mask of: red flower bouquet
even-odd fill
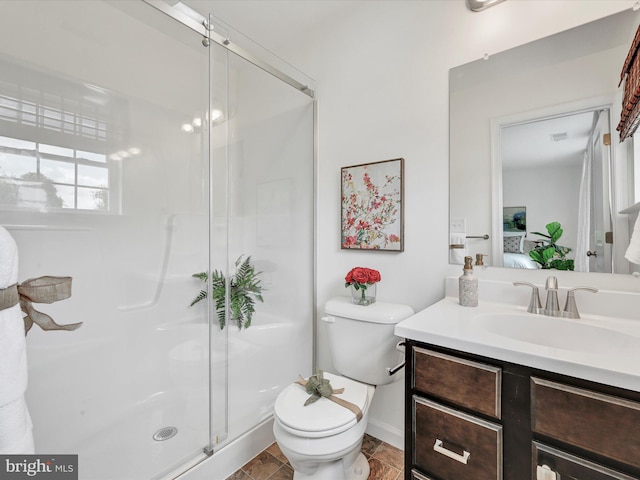
[[[345,277],[345,288],[351,287],[352,293],[352,299],[355,304],[362,305],[368,305],[375,302],[375,284],[381,280],[380,272],[376,270],[363,267],[355,267],[349,271]]]

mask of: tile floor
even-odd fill
[[[404,452],[367,434],[364,439],[362,450],[368,460],[371,470],[368,480],[403,480]],[[291,480],[293,476],[293,470],[275,442],[228,478],[226,480]]]

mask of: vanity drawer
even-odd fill
[[[415,470],[412,470],[411,473],[411,480],[434,480],[429,477],[426,476]]]
[[[635,467],[640,468],[640,403],[609,395],[532,377],[531,382],[532,427],[533,431]]]
[[[497,419],[501,419],[501,369],[496,367],[448,355],[430,350],[414,347],[413,352],[414,369],[413,382],[413,387],[425,393]]]
[[[502,480],[502,426],[472,416],[452,409],[423,398],[413,396],[413,463],[417,468],[442,480],[459,480],[463,479],[484,480]]]
[[[635,477],[632,477],[587,460],[539,443],[533,441],[532,452],[532,465],[533,469],[531,479],[537,479],[538,467],[548,469],[556,473],[556,478],[564,479],[597,480],[639,480]]]

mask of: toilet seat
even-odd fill
[[[292,384],[285,388],[276,399],[274,407],[274,415],[284,429],[295,435],[311,438],[323,437],[337,434],[349,429],[357,423],[356,415],[348,409],[326,398],[321,398],[311,405],[303,406],[309,396],[304,387],[298,384]],[[324,372],[324,377],[330,381],[333,389],[345,388],[344,393],[335,395],[338,397],[357,405],[364,414],[368,407],[369,391],[375,387],[337,375]]]

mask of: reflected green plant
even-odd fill
[[[574,270],[574,260],[566,258],[566,255],[571,252],[571,248],[558,245],[557,242],[563,234],[563,230],[559,222],[550,222],[546,227],[548,234],[537,232],[532,233],[546,238],[539,241],[541,243],[530,251],[529,255],[536,263],[540,264],[542,269]]]

